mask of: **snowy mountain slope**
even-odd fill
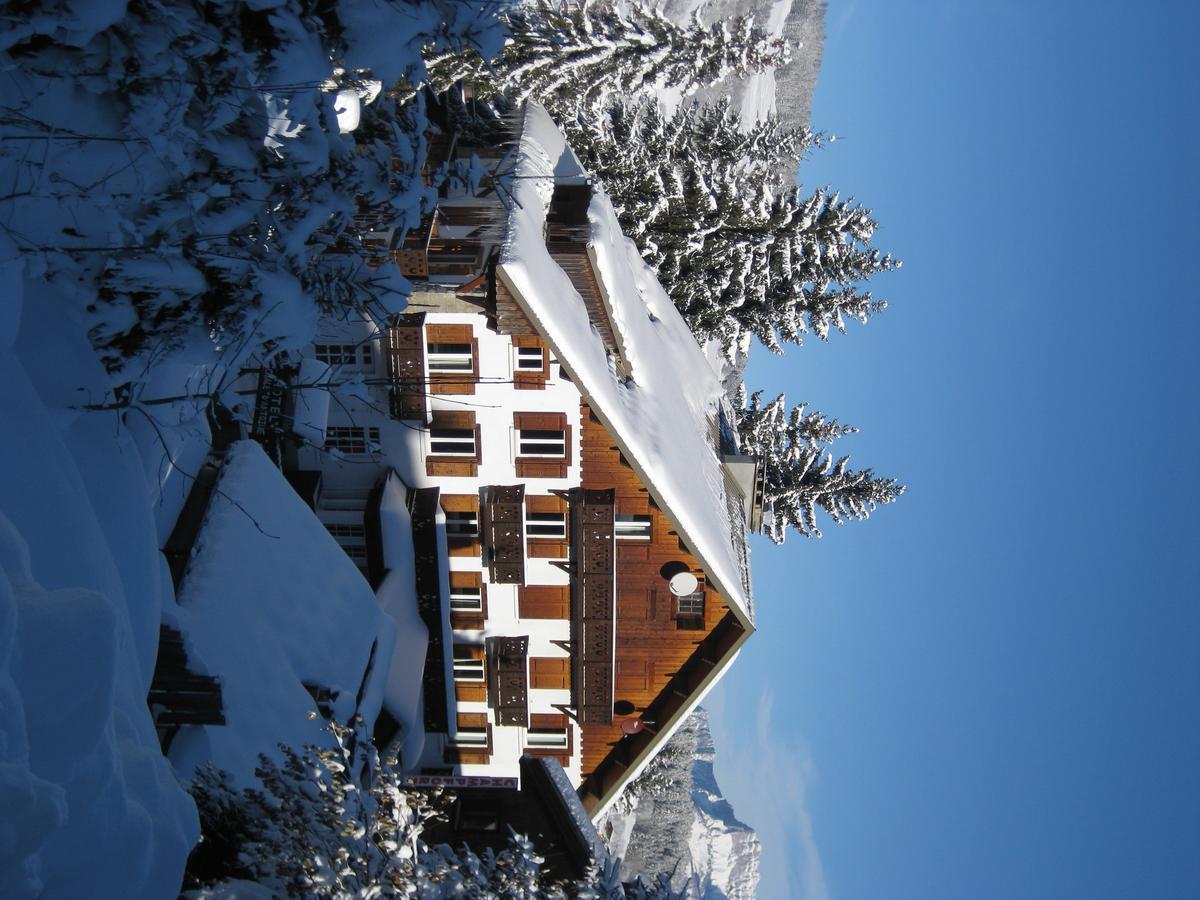
[[[598,825],[607,837],[611,854],[623,858],[622,871],[627,877],[639,872],[674,872],[674,884],[689,883],[692,896],[711,900],[755,898],[761,845],[754,830],[737,819],[731,806],[721,793],[712,768],[716,753],[705,710],[697,709],[654,762]]]

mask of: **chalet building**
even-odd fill
[[[277,454],[289,476],[348,555],[356,561],[404,632],[423,626],[429,637],[422,660],[399,638],[377,736],[413,778],[522,779],[522,758],[556,760],[592,817],[601,812],[645,765],[727,669],[754,628],[745,536],[761,515],[761,480],[755,461],[737,454],[728,406],[714,368],[656,281],[621,234],[608,199],[596,189],[543,109],[528,105],[512,146],[491,155],[491,175],[444,199],[426,226],[387,252],[418,283],[406,313],[385,322],[326,322],[299,367],[288,400],[293,437]],[[271,391],[264,389],[257,401],[269,408]],[[416,611],[402,608],[415,590]]]

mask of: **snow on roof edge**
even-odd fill
[[[586,248],[625,361],[633,373],[632,380],[618,382],[577,290],[549,253],[544,240],[546,216],[555,185],[566,179],[573,183],[586,173],[545,110],[535,103],[526,103],[517,144],[515,199],[497,273],[523,311],[548,344],[676,530],[706,571],[709,580],[749,631],[754,629],[751,599],[743,584],[738,536],[728,524],[721,460],[704,436],[706,416],[712,413],[710,393],[724,394],[709,361],[652,273],[622,233],[606,194],[594,191],[589,209],[593,235]],[[647,401],[669,420],[676,409],[688,410],[688,420],[675,433],[663,434],[664,423],[636,411]],[[679,365],[664,372],[656,358],[666,355]],[[705,494],[697,485],[710,489],[706,502],[691,499]],[[649,476],[657,462],[662,479]],[[662,457],[674,451],[677,460]]]

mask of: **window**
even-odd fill
[[[454,739],[456,744],[463,746],[475,746],[486,747],[487,743],[487,732],[486,727],[468,727],[458,726]]]
[[[676,597],[676,625],[678,629],[689,630],[703,630],[704,624],[705,590],[702,588],[689,595]]]
[[[427,359],[430,372],[471,372],[473,368],[472,347],[470,343],[429,343]]]
[[[563,458],[566,454],[566,436],[564,431],[547,429],[518,429],[518,452],[520,456]]]
[[[485,682],[485,660],[481,658],[462,658],[456,657],[453,662],[453,677],[455,681],[476,682]]]
[[[526,535],[531,538],[548,538],[562,540],[566,538],[566,518],[564,513],[558,512],[537,512],[526,510]]]
[[[466,537],[473,538],[477,536],[479,532],[477,511],[446,511],[446,532],[448,537]]]
[[[370,367],[373,363],[372,347],[368,342],[361,345],[355,344],[314,344],[314,353],[317,360],[330,365],[356,366],[360,364],[365,367]]]
[[[651,537],[652,518],[648,515],[625,515],[617,514],[615,536],[617,540],[649,541]]]
[[[380,431],[377,427],[337,426],[328,426],[326,432],[325,449],[353,455],[364,455],[372,451],[378,446],[380,439]]]
[[[361,566],[366,565],[367,561],[367,554],[365,542],[365,527],[360,524],[324,523],[327,530],[335,539],[352,561]]]
[[[452,584],[450,588],[450,610],[456,612],[483,612],[482,593],[480,586],[461,586]]]
[[[434,455],[475,457],[476,452],[475,435],[474,429],[460,428],[432,427],[430,431],[431,443],[431,451]]]
[[[516,367],[519,372],[544,372],[543,353],[541,347],[533,347],[516,347]]]
[[[568,732],[566,728],[538,728],[532,727],[527,730],[526,746],[541,749],[568,749]]]

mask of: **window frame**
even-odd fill
[[[347,456],[365,456],[373,454],[378,451],[372,449],[372,445],[379,445],[381,441],[380,427],[376,426],[326,426],[324,449],[327,453],[333,449]]]
[[[568,435],[566,429],[534,429],[518,428],[516,432],[517,448],[517,456],[522,458],[536,460],[561,460],[566,458],[568,449]],[[557,449],[552,452],[534,451],[526,449],[527,445],[554,445]],[[532,437],[535,432],[542,436]]]
[[[619,541],[644,542],[652,542],[653,532],[653,516],[646,514],[616,514],[614,521],[614,529],[615,539]],[[623,530],[623,526],[637,525],[637,529],[631,529],[627,527]]]
[[[487,681],[486,660],[481,658],[455,656],[453,660],[452,674],[454,683],[483,684]]]
[[[459,427],[429,426],[430,456],[464,458],[475,458],[479,450],[476,429]],[[445,449],[447,443],[451,446],[467,447],[469,442],[469,450],[453,450]],[[444,443],[440,449],[435,443],[439,441]],[[434,433],[439,431],[444,433],[441,436]]]

